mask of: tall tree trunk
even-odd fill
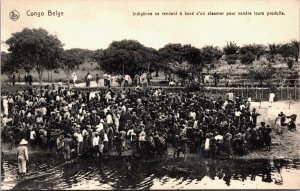
[[[157,68],[156,71],[155,77],[158,77],[160,75],[158,74],[159,70]]]
[[[36,71],[38,72],[39,82],[40,86],[42,83],[42,73],[44,72],[40,71]]]

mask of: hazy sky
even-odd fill
[[[85,48],[93,50],[101,48],[107,48],[110,43],[115,40],[129,39],[133,39],[137,40],[143,44],[158,49],[168,43],[174,43],[191,44],[200,48],[206,45],[224,46],[227,41],[234,41],[239,45],[254,43],[266,44],[271,43],[283,43],[294,39],[299,41],[299,0],[268,0],[264,1],[246,0],[219,1],[215,0],[182,1],[162,0],[147,1],[137,0],[132,1],[118,0],[107,1],[103,0],[94,1],[92,0],[65,0],[61,1],[55,0],[48,1],[26,0],[1,0],[1,40],[6,40],[10,37],[12,33],[20,31],[25,27],[32,28],[43,28],[47,30],[52,34],[56,34],[61,41],[65,44],[64,49],[75,48]],[[203,16],[133,16],[133,12],[170,12],[176,12],[204,12],[213,11],[224,12],[225,15],[227,11],[233,12],[248,11],[266,12],[282,11],[286,14],[283,16],[259,16],[255,15],[249,16],[211,16],[207,15]],[[16,21],[9,20],[9,12],[16,9],[20,14],[20,19]],[[44,12],[44,16],[38,17],[26,16],[28,11]],[[64,12],[62,17],[48,16],[48,10]],[[6,49],[3,45],[2,50]]]

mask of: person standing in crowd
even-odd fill
[[[88,71],[88,74],[86,76],[86,87],[90,87],[90,83],[92,78],[92,76]]]
[[[2,104],[4,110],[3,114],[7,116],[8,116],[8,113],[9,109],[7,96],[2,96],[3,100],[2,101],[3,106]]]
[[[72,141],[71,136],[72,135],[68,134],[67,135],[62,141],[63,155],[66,162],[67,164],[71,158],[71,147]]]
[[[233,102],[234,100],[234,95],[231,89],[228,94],[227,92],[228,98],[228,100]]]
[[[17,153],[18,165],[20,177],[23,178],[25,175],[27,170],[26,165],[26,164],[29,160],[28,153],[28,149],[26,145],[29,143],[24,139],[22,139],[17,149]]]
[[[12,85],[15,86],[16,78],[15,74],[13,74],[12,77]]]
[[[256,108],[253,108],[252,112],[251,112],[252,126],[252,127],[256,127],[257,123],[257,117],[261,115],[262,114],[260,114],[256,112]]]
[[[27,76],[28,80],[29,87],[30,86],[32,86],[33,79],[31,74],[28,74],[28,78]]]
[[[270,91],[269,98],[269,103],[270,103],[269,107],[272,107],[274,101],[275,95],[275,93],[271,92]]]
[[[80,133],[80,129],[76,129],[78,130],[74,133],[74,135],[76,138],[77,151],[75,152],[77,152],[77,156],[80,156],[82,154],[83,146],[83,137],[81,131]]]
[[[18,77],[18,82],[21,82],[21,76],[19,72]]]
[[[147,86],[150,86],[151,85],[151,81],[152,77],[150,72],[147,72]]]
[[[28,84],[28,75],[26,73],[24,76],[24,81],[27,86]]]
[[[124,77],[124,87],[128,87],[129,85],[129,81],[130,77],[127,73]]]
[[[75,72],[72,74],[72,79],[73,87],[75,87],[77,79],[77,76]]]
[[[15,140],[14,139],[14,132],[11,130],[9,130],[8,133],[8,138],[9,146],[8,150],[12,150],[12,148],[14,144]]]
[[[96,82],[98,88],[100,84],[100,78],[98,74],[96,74]]]
[[[292,115],[286,117],[290,119],[290,122],[288,122],[287,126],[290,131],[296,131],[296,121],[297,115],[296,114],[292,114]]]
[[[29,131],[30,129],[30,144],[31,148],[35,148],[36,134],[35,130],[31,127],[30,127]]]
[[[111,82],[112,78],[110,74],[108,74],[107,77],[107,87],[110,88],[111,86]]]
[[[139,84],[138,79],[139,81],[139,76],[140,75],[136,74],[134,76],[133,83],[134,81],[134,86],[137,86]]]

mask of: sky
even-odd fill
[[[208,45],[212,45],[222,47],[229,41],[235,41],[238,45],[251,44],[285,43],[294,40],[299,40],[299,4],[300,0],[267,0],[263,1],[255,0],[229,0],[225,1],[217,0],[193,0],[189,1],[177,0],[153,0],[151,1],[139,0],[51,0],[43,1],[39,0],[1,0],[1,40],[4,41],[11,37],[11,33],[20,32],[24,27],[33,28],[44,28],[51,34],[55,34],[64,44],[64,49],[79,48],[94,50],[107,48],[112,41],[116,41],[124,39],[132,39],[138,41],[146,46],[158,49],[169,43],[175,43],[190,44],[199,48]],[[226,12],[249,12],[254,13],[254,11],[259,12],[264,12],[265,16],[259,15],[242,15],[226,16]],[[9,19],[9,13],[13,10],[17,10],[20,14],[20,18],[16,21]],[[144,12],[160,13],[160,16],[134,16],[133,13]],[[63,12],[63,16],[48,16],[48,10],[54,11]],[[223,16],[213,16],[207,15],[208,11],[215,12],[225,12]],[[275,12],[283,11],[285,15],[266,16],[267,12]],[[162,16],[161,12],[177,12],[176,16]],[[44,12],[44,16],[27,16],[32,12]],[[194,16],[179,15],[180,12],[194,12]],[[1,50],[7,51],[7,46],[1,43]],[[198,11],[207,13],[206,15],[195,15]]]

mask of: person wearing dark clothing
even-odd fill
[[[254,108],[253,109],[251,114],[252,120],[252,127],[256,127],[257,121],[257,117],[261,115],[255,111],[257,110]]]
[[[15,86],[16,78],[15,74],[13,74],[12,79],[12,85]]]
[[[66,160],[67,164],[68,162],[71,158],[71,146],[72,142],[71,135],[69,134],[62,140],[63,147],[63,151],[64,159]]]
[[[97,88],[99,86],[100,78],[98,74],[96,74],[96,78]]]
[[[32,85],[33,79],[30,73],[27,78],[28,78],[28,83],[31,87]]]
[[[118,156],[122,156],[123,147],[122,144],[122,137],[121,139],[122,135],[121,133],[118,133],[114,140],[114,142],[116,149],[118,153]]]

